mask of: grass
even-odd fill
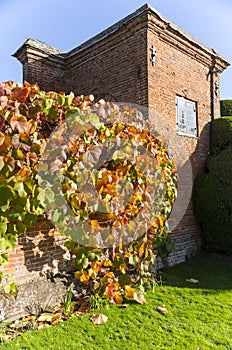
[[[116,350],[145,350],[162,349],[173,350],[195,350],[199,349],[206,350],[232,350],[232,258],[218,255],[202,253],[187,262],[163,271],[163,286],[156,287],[154,293],[150,291],[146,296],[148,303],[144,306],[132,302],[127,309],[119,306],[113,306],[107,310],[99,311],[108,316],[108,322],[104,325],[93,325],[89,319],[93,312],[82,316],[71,318],[67,321],[51,327],[25,333],[11,342],[0,345],[0,350],[16,349],[29,350],[43,349],[52,350],[74,349],[99,350],[105,349]],[[164,303],[169,312],[166,316],[158,313],[156,307]],[[199,284],[191,284],[185,281],[189,278],[199,279]]]

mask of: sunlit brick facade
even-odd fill
[[[98,35],[69,52],[65,53],[51,47],[34,39],[29,39],[18,49],[14,55],[23,65],[23,79],[31,83],[38,83],[42,89],[70,92],[80,95],[94,94],[96,99],[102,98],[109,100],[134,103],[148,108],[161,118],[167,120],[172,129],[176,134],[175,142],[185,148],[188,158],[191,162],[193,173],[193,178],[204,171],[205,160],[209,150],[210,136],[210,124],[211,120],[220,116],[220,75],[229,64],[221,55],[204,45],[164,17],[149,5],[144,6]],[[28,278],[46,268],[52,270],[57,268],[65,269],[69,264],[62,264],[62,257],[65,252],[53,239],[46,247],[42,254],[34,249],[26,251],[24,246],[27,239],[25,235],[24,239],[19,239],[19,246],[12,256],[16,263],[9,262],[8,270],[21,279]],[[194,214],[191,199],[184,216],[174,231],[172,236],[174,248],[166,262],[171,265],[184,261],[186,257],[199,250],[202,245],[201,231]],[[177,97],[184,103],[190,101],[195,106],[190,114],[181,109],[183,121],[177,112]],[[184,123],[191,123],[191,118],[196,118],[192,133],[186,133]],[[35,254],[31,258],[36,267],[28,269],[31,251]],[[47,227],[42,238],[51,237],[51,232]],[[193,180],[186,177],[186,185]],[[20,260],[16,260],[17,256],[21,256]],[[25,258],[28,262],[25,266]]]

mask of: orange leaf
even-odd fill
[[[129,126],[128,128],[128,132],[131,134],[136,135],[138,132],[137,128],[134,126]]]
[[[31,174],[31,169],[29,167],[25,166],[21,168],[15,175],[15,179],[18,183],[19,181],[21,182],[25,181]]]
[[[129,298],[133,298],[134,296],[134,292],[133,288],[132,288],[129,286],[125,286],[124,289],[125,287],[125,292],[127,297]]]
[[[27,131],[29,127],[29,125],[27,121],[26,117],[20,115],[20,116],[15,115],[11,118],[10,123],[11,127],[13,130],[17,129],[19,133],[23,133]]]
[[[0,140],[0,153],[5,152],[7,152],[9,150],[12,145],[11,139],[9,135],[4,135],[6,134],[1,133]]]
[[[116,304],[121,304],[122,302],[122,297],[120,293],[118,292],[116,292],[114,298],[113,299]]]
[[[99,228],[99,222],[96,220],[91,220],[91,226],[97,228]]]

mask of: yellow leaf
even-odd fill
[[[88,273],[89,277],[94,279],[95,278],[97,277],[97,273],[98,272],[94,271],[93,270],[91,267],[88,271]]]
[[[55,314],[51,313],[42,313],[37,320],[39,322],[48,322],[52,323],[56,321],[57,320],[61,321],[61,315],[59,313]]]
[[[76,273],[75,271],[74,277],[80,281],[81,282],[85,284],[88,284],[90,277],[88,273],[89,272],[83,271],[77,271]]]
[[[106,260],[103,262],[103,266],[108,267],[112,266],[112,261],[110,260]]]
[[[127,267],[125,263],[124,263],[119,266],[119,270],[122,274],[126,274],[126,271]]]
[[[150,224],[155,228],[158,228],[159,226],[159,222],[157,218],[153,218],[150,220]]]
[[[92,261],[91,267],[93,271],[98,272],[101,270],[102,263],[99,261],[94,261],[93,263]]]
[[[120,293],[118,292],[116,292],[114,297],[113,300],[114,300],[116,304],[121,304],[122,302],[122,297]]]
[[[143,200],[143,196],[140,194],[137,195],[137,200],[142,201]]]
[[[133,288],[132,288],[129,286],[125,286],[124,289],[125,287],[125,292],[127,297],[129,298],[133,298],[134,296],[134,292]]]
[[[115,277],[114,273],[110,271],[108,271],[104,276],[104,277],[112,279]]]
[[[161,215],[158,215],[157,217],[159,221],[160,226],[162,227],[164,225],[163,218]]]
[[[139,257],[142,257],[144,253],[145,245],[145,243],[143,242],[140,247],[139,250]]]

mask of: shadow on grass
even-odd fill
[[[195,256],[189,259],[184,263],[168,268],[161,269],[163,284],[165,285],[177,287],[200,289],[227,290],[232,290],[232,256],[228,256],[220,254],[208,253],[203,251]],[[199,280],[199,283],[195,284],[190,283],[185,280],[191,278]]]

